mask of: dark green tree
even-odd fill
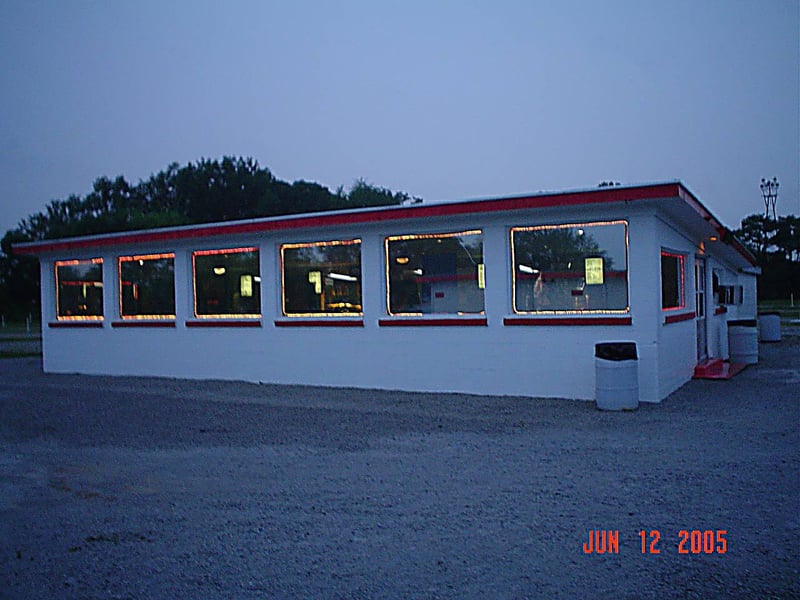
[[[733,233],[755,255],[762,270],[758,290],[759,300],[787,299],[793,294],[795,298],[800,298],[800,219],[794,215],[780,216],[777,221],[760,214],[753,214],[742,220],[741,227]]]
[[[301,180],[290,184],[275,178],[271,172],[251,158],[226,157],[219,160],[204,159],[182,166],[172,162],[166,169],[133,186],[120,175],[114,179],[100,177],[94,182],[92,190],[84,196],[72,195],[63,200],[53,200],[40,212],[21,220],[17,228],[7,232],[3,239],[0,261],[0,314],[9,314],[13,309],[26,315],[28,308],[38,301],[38,267],[36,258],[11,255],[11,243],[189,224],[245,219],[350,208],[399,204],[409,201],[422,201],[403,192],[394,192],[358,180],[346,194],[341,187],[334,192],[319,184]]]

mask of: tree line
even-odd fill
[[[102,176],[95,181],[91,192],[51,201],[44,210],[21,220],[15,229],[7,231],[0,242],[0,313],[9,318],[21,318],[30,313],[37,315],[39,311],[39,277],[38,260],[33,257],[12,255],[11,244],[20,242],[152,228],[335,210],[421,202],[420,198],[373,185],[359,179],[346,192],[342,186],[333,191],[317,183],[301,180],[290,183],[279,179],[251,158],[227,157],[218,160],[204,159],[182,166],[176,163],[136,184],[130,184],[122,175],[112,180]],[[800,219],[793,215],[771,219],[766,215],[754,214],[742,220],[741,225],[734,233],[755,255],[763,271],[759,281],[759,299],[775,299],[800,298]],[[607,185],[618,185],[614,182],[603,182]]]
[[[761,214],[753,214],[742,220],[740,228],[734,231],[734,235],[746,245],[755,256],[762,271],[758,284],[758,292],[759,300],[787,300],[793,295],[796,302],[800,297],[800,218],[794,215],[779,216],[776,220]]]
[[[91,192],[51,201],[44,210],[21,220],[17,227],[6,232],[0,243],[0,312],[10,318],[21,318],[30,313],[39,313],[39,271],[37,258],[12,254],[11,244],[20,242],[152,228],[355,208],[382,206],[421,202],[420,198],[372,185],[360,178],[347,191],[341,186],[333,191],[317,183],[301,180],[290,183],[279,179],[251,158],[227,157],[218,160],[204,159],[182,166],[176,163],[136,184],[130,184],[122,175],[115,178],[101,177],[95,181]]]

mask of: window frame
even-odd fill
[[[661,296],[661,310],[664,312],[682,310],[686,309],[686,272],[685,274],[687,254],[662,248],[660,252],[659,261],[659,281]],[[677,274],[678,298],[677,300],[678,304],[674,306],[664,306],[664,275],[663,262],[664,258],[672,258],[677,260],[678,267]]]
[[[117,257],[117,263],[119,310],[119,316],[123,321],[152,320],[167,321],[176,319],[176,304],[175,273],[174,269],[175,257],[175,252],[166,252],[164,253],[158,253],[138,255],[126,255]],[[123,289],[124,283],[122,275],[122,266],[124,262],[129,262],[153,260],[160,260],[163,259],[170,259],[173,261],[172,280],[172,313],[166,313],[156,314],[126,315],[123,311]]]
[[[228,313],[198,314],[197,280],[197,271],[196,258],[199,256],[205,256],[244,253],[256,253],[257,275],[253,276],[259,278],[258,283],[261,284],[261,255],[259,246],[238,246],[240,247],[213,249],[193,250],[191,255],[192,263],[191,273],[193,298],[192,297],[193,309],[193,318],[201,320],[250,320],[254,321],[262,319],[262,311],[263,295],[261,292],[261,287],[259,284],[259,301],[258,305],[259,309],[259,313]]]
[[[96,258],[78,259],[55,260],[53,266],[55,289],[55,298],[56,320],[65,322],[72,321],[94,321],[96,322],[104,320],[104,307],[105,301],[103,275],[104,262],[102,257],[94,257]],[[65,267],[83,264],[91,264],[95,264],[100,266],[100,278],[99,285],[95,285],[99,282],[93,282],[93,287],[100,287],[100,315],[61,315],[61,294],[58,267]]]
[[[362,238],[352,238],[350,239],[332,240],[308,242],[292,242],[279,244],[278,251],[280,275],[280,284],[281,318],[290,319],[320,319],[331,318],[344,319],[363,318],[364,312],[363,306],[364,298],[363,281]],[[358,245],[359,275],[358,283],[359,289],[359,296],[361,301],[360,310],[349,312],[330,312],[324,311],[287,313],[286,306],[286,293],[285,250],[291,249],[326,246],[346,246],[349,245]]]
[[[523,316],[572,315],[576,316],[581,315],[589,316],[600,315],[630,315],[630,268],[629,220],[625,219],[614,219],[612,220],[583,222],[573,223],[562,223],[522,226],[514,226],[509,229],[509,234],[511,281],[511,302],[513,314]],[[625,281],[626,305],[624,309],[611,309],[607,308],[597,309],[561,309],[523,310],[517,307],[517,278],[515,233],[545,230],[581,228],[589,228],[599,226],[611,226],[613,225],[623,225],[624,229],[625,263]]]
[[[481,324],[485,324],[485,318],[476,318],[476,316],[485,317],[486,313],[485,294],[486,272],[484,250],[484,232],[481,228],[460,231],[390,235],[384,237],[385,303],[386,314],[392,319],[381,319],[381,325],[386,325],[396,318],[411,317],[415,319],[429,319],[433,322],[456,321],[460,320],[469,321],[481,321]],[[476,264],[476,278],[482,295],[483,307],[479,312],[458,311],[454,312],[435,312],[407,311],[392,312],[391,293],[391,266],[390,243],[398,241],[429,239],[454,238],[471,235],[481,235],[481,262]]]
[[[718,305],[723,306],[734,306],[743,304],[744,300],[744,287],[741,285],[731,284],[733,285],[720,285],[718,293],[716,296],[717,298]]]

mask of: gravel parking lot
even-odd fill
[[[623,414],[599,412],[589,402],[262,385],[228,382],[42,374],[37,358],[0,360],[0,598],[373,598],[377,597],[434,598],[797,598],[800,575],[800,333],[796,330],[779,344],[761,345],[761,362],[728,382],[692,381],[661,403]],[[619,551],[587,554],[582,551],[590,530],[619,531]],[[712,532],[712,545],[691,545],[707,531]]]

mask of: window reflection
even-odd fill
[[[160,254],[119,257],[120,299],[120,316],[124,319],[149,318],[175,318],[174,256],[173,252]]]
[[[513,263],[514,311],[518,313],[553,312],[628,312],[627,224],[624,220],[610,222],[512,228],[511,233]]]
[[[261,317],[259,253],[256,247],[197,251],[193,253],[195,312],[196,317]]]
[[[662,250],[661,255],[661,280],[662,302],[662,309],[666,310],[683,308],[685,306],[684,293],[684,256]]]
[[[478,230],[457,233],[425,234],[386,237],[387,280],[388,284],[387,299],[389,315],[413,315],[433,313],[459,314],[464,313],[482,313],[484,309],[484,273],[482,232]]]
[[[285,244],[281,246],[283,315],[288,316],[334,316],[362,314],[361,283],[361,240],[355,240],[320,242],[296,244]]]
[[[55,261],[57,319],[102,319],[103,313],[103,287],[102,266],[103,262],[101,257],[87,260],[75,260]]]

